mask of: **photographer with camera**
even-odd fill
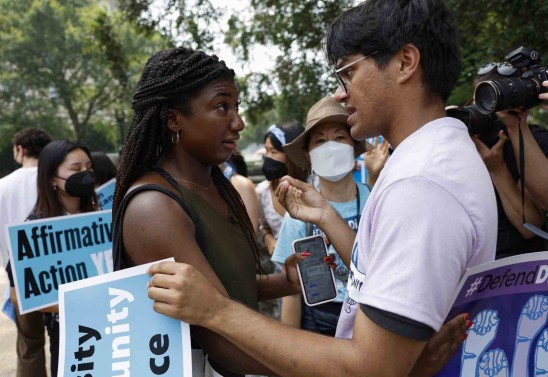
[[[528,193],[538,206],[548,212],[548,160],[546,150],[546,136],[543,142],[539,141],[537,135],[531,131],[527,124],[528,113],[525,111],[513,110],[519,116],[505,112],[499,115],[500,118],[507,128],[513,148],[516,153],[516,159],[519,159],[519,129],[521,128],[523,137],[524,153],[524,163],[527,174],[525,185]],[[538,98],[548,102],[548,81],[545,81],[541,84],[545,87],[546,92],[540,94]]]
[[[519,139],[516,118],[510,110],[499,111],[487,115],[480,113],[486,106],[481,102],[476,106],[481,111],[470,117],[472,122],[469,126],[472,139],[489,172],[496,191],[498,215],[497,259],[515,255],[543,250],[543,240],[524,227],[523,214],[529,223],[537,227],[542,227],[545,219],[545,214],[540,204],[529,195],[529,185],[535,175],[534,168],[526,169],[527,174],[525,182],[526,186],[523,203],[520,182],[521,178],[519,164]],[[526,132],[528,141],[524,149],[527,154],[525,161],[527,166],[540,165],[539,161],[545,162],[548,155],[548,132],[540,127],[526,124],[527,114],[523,113],[522,117],[524,140]],[[521,72],[517,67],[507,63],[490,63],[483,66],[478,70],[474,84],[487,85],[494,82],[499,83],[512,78],[520,80]],[[515,124],[507,128],[505,124]],[[545,177],[544,183],[548,181]]]

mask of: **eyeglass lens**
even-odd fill
[[[335,74],[338,84],[343,88],[344,92],[347,92],[346,86],[340,74],[334,70],[333,71],[334,75]]]

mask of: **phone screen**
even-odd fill
[[[305,303],[309,305],[314,305],[335,299],[337,295],[333,273],[330,267],[324,262],[324,258],[328,255],[323,237],[319,236],[314,236],[294,241],[293,246],[295,252],[303,252],[307,251],[311,253],[309,257],[298,263],[298,268],[305,298]]]

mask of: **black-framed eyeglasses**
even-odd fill
[[[347,84],[350,84],[345,82],[341,76],[341,72],[343,72],[356,63],[374,55],[375,54],[379,52],[377,51],[372,52],[374,53],[369,54],[358,59],[338,69],[336,69],[332,68],[333,73],[334,73],[338,83],[343,89],[347,94]]]
[[[480,76],[488,74],[496,69],[498,74],[502,75],[507,77],[512,76],[517,72],[517,68],[508,63],[504,63],[492,62],[481,66],[477,71],[477,75]]]

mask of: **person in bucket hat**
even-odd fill
[[[301,168],[311,170],[310,160],[306,153],[307,146],[306,145],[311,131],[316,127],[326,123],[333,123],[345,125],[348,129],[350,127],[347,122],[348,114],[344,108],[331,96],[326,96],[311,107],[307,115],[305,130],[302,134],[293,141],[283,146],[284,151],[290,160]],[[354,141],[354,157],[357,157],[366,151],[373,149],[373,145],[365,141]]]
[[[344,109],[333,97],[328,96],[323,98],[311,107],[308,113],[305,131],[290,143],[283,146],[287,156],[291,161],[303,169],[312,170],[318,177],[318,189],[353,231],[357,231],[361,213],[371,190],[366,185],[354,182],[353,173],[356,157],[365,151],[367,144],[352,139],[347,121],[348,115]],[[339,316],[346,293],[349,270],[337,253],[334,247],[330,244],[329,249],[334,267],[335,278],[338,295],[335,300],[311,307],[303,304],[302,294],[282,297],[281,321],[296,328],[300,328],[334,337]],[[324,233],[317,226],[286,215],[283,222],[272,258],[274,262],[284,265],[285,260],[292,254],[292,242],[298,239]]]

